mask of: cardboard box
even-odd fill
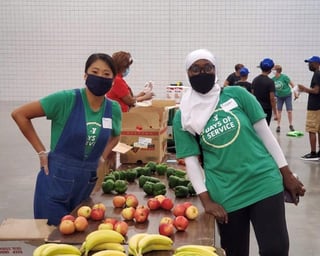
[[[55,228],[52,226],[47,226],[47,219],[22,219],[8,218],[3,221],[0,226],[0,241],[17,240],[40,240],[44,241],[52,231]]]
[[[180,103],[182,96],[189,87],[185,86],[175,86],[169,85],[171,86],[166,86],[166,91],[167,99],[170,99],[175,100],[176,103]]]
[[[167,126],[170,108],[176,105],[175,101],[171,100],[153,100],[151,106],[147,107],[135,107],[128,112],[123,114],[122,125],[122,130],[120,138],[120,142],[133,147],[132,150],[120,155],[120,163],[146,163],[150,161],[161,162],[166,154],[167,142]]]

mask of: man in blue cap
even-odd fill
[[[317,153],[317,140],[318,142],[318,147],[320,147],[320,69],[319,71],[320,63],[320,56],[313,56],[308,59],[304,61],[308,63],[309,70],[314,72],[313,76],[311,80],[310,87],[305,86],[300,84],[298,84],[299,91],[302,92],[308,93],[307,113],[306,120],[306,130],[309,134],[309,140],[311,152],[301,157],[301,159],[306,160],[320,160],[320,149]]]
[[[235,85],[237,85],[246,88],[244,89],[248,89],[246,90],[251,93],[252,91],[252,85],[251,83],[247,81],[249,72],[248,68],[244,67],[243,66],[240,70],[240,80],[235,83]]]
[[[261,105],[263,109],[267,116],[266,115],[266,120],[269,126],[270,125],[271,118],[273,112],[276,120],[277,118],[276,102],[275,93],[275,85],[274,81],[270,78],[268,76],[271,72],[272,68],[274,67],[274,63],[272,59],[268,58],[266,58],[261,61],[259,66],[261,70],[261,74],[254,78],[252,82],[252,91]]]

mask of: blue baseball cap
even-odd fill
[[[242,67],[239,72],[240,74],[240,76],[245,76],[249,74],[249,70],[245,67]]]
[[[310,58],[305,60],[305,62],[309,62],[307,63],[313,62],[320,63],[320,57],[318,56],[314,56],[310,57]]]
[[[260,68],[263,70],[270,70],[274,67],[274,63],[272,59],[268,58],[263,59],[260,63]]]

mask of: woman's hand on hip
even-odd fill
[[[44,169],[45,174],[47,175],[49,174],[48,163],[48,155],[45,151],[43,154],[39,154],[40,163],[40,167]]]

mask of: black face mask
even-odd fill
[[[90,92],[96,96],[102,96],[106,94],[111,88],[112,87],[113,79],[111,78],[106,78],[90,74],[88,74],[86,81],[87,88],[91,91]]]
[[[214,74],[200,73],[199,75],[193,76],[189,78],[190,83],[192,88],[199,93],[204,94],[208,93],[213,87],[215,83],[215,76]]]

